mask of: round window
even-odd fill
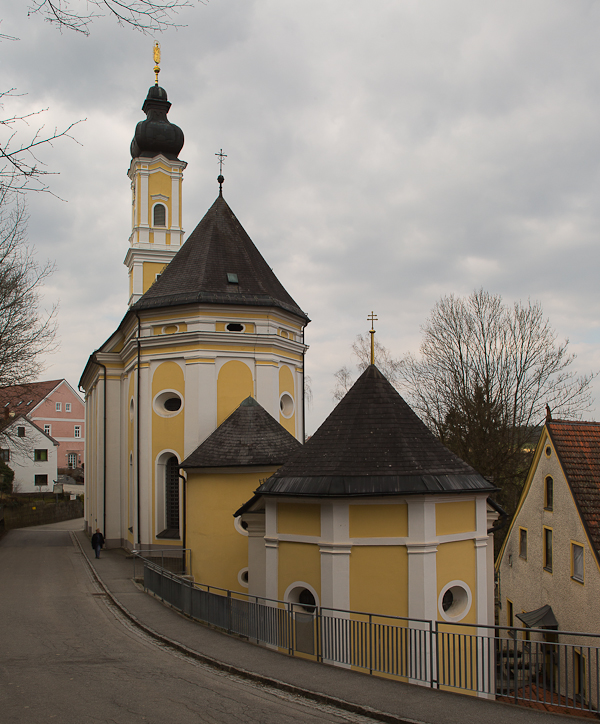
[[[133,397],[132,397],[130,401],[129,411],[130,419],[131,420],[135,419],[134,418],[135,409],[135,405]]]
[[[280,400],[280,409],[281,413],[285,418],[289,418],[293,415],[294,411],[294,401],[289,393],[286,392],[281,395]]]
[[[443,588],[440,594],[438,603],[441,615],[444,620],[455,622],[464,618],[470,610],[472,601],[471,592],[467,584],[461,581],[452,581]]]
[[[292,604],[294,612],[314,614],[318,605],[316,592],[306,584],[301,582],[297,582],[289,587],[284,596],[284,600]]]
[[[234,332],[243,332],[244,330],[244,325],[237,323],[230,323],[226,325],[226,327],[227,331]]]
[[[178,414],[183,406],[183,400],[179,393],[173,390],[165,390],[156,395],[153,401],[153,410],[159,415],[163,417],[172,417]]]
[[[248,568],[244,568],[239,571],[238,576],[238,581],[242,587],[248,588],[249,584],[249,573]]]
[[[238,517],[234,517],[234,526],[237,532],[238,532],[245,536],[248,536],[247,526],[248,524],[244,521],[242,521],[241,516],[236,516]]]

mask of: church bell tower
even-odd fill
[[[155,42],[154,53],[156,81],[149,91],[142,107],[148,118],[137,124],[131,146],[132,159],[128,174],[131,181],[132,197],[132,231],[129,241],[130,245],[124,263],[128,267],[129,279],[129,306],[133,305],[153,284],[181,247],[184,233],[182,226],[182,193],[183,172],[187,164],[178,158],[184,143],[183,131],[168,120],[167,115],[171,106],[165,90],[158,85],[160,54],[159,44]]]

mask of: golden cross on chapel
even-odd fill
[[[367,318],[371,323],[371,329],[369,330],[371,337],[371,362],[370,360],[371,366],[375,364],[374,338],[375,332],[374,325],[374,321],[379,321],[373,310]]]
[[[161,51],[159,42],[155,41],[154,45],[153,54],[155,66],[154,68],[155,76],[155,85],[158,86],[158,78],[160,71]]]

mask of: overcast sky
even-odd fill
[[[481,286],[507,300],[539,300],[561,339],[568,337],[580,373],[600,369],[599,280],[600,243],[600,3],[590,0],[376,0],[370,3],[342,0],[211,0],[179,14],[186,27],[157,36],[163,48],[160,81],[173,104],[169,116],[185,133],[184,228],[189,235],[218,195],[216,151],[226,152],[224,197],[285,287],[313,321],[308,327],[306,369],[312,380],[314,400],[306,428],[312,434],[332,408],[333,372],[352,361],[350,347],[356,335],[368,331],[367,313],[376,312],[378,339],[396,355],[419,351],[420,329],[435,301],[447,293],[466,294]],[[39,154],[54,176],[50,188],[65,202],[48,195],[29,195],[29,238],[40,260],[54,259],[57,270],[44,290],[45,305],[60,299],[60,350],[47,359],[46,379],[66,377],[75,387],[89,355],[111,334],[126,311],[127,277],[123,263],[130,233],[129,144],[148,88],[153,82],[152,38],[117,26],[110,18],[95,21],[89,37],[58,31],[37,16],[27,17],[26,2],[4,4],[1,32],[21,39],[1,42],[3,86],[28,94],[5,102],[4,116],[48,107],[40,120],[49,130],[85,118],[72,132],[78,143],[64,138]]]

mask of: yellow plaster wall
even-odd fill
[[[171,211],[171,179],[170,175],[162,170],[163,166],[156,164],[151,167],[162,169],[149,175],[148,186],[149,191],[148,208],[149,217],[148,224],[152,227],[152,207],[157,203],[161,203],[165,205],[167,209],[167,225],[170,226],[172,216]],[[157,199],[152,199],[152,196],[158,194],[167,197],[167,200]]]
[[[153,484],[152,497],[153,505],[152,518],[154,526],[155,516],[156,470],[155,465],[157,457],[162,450],[169,449],[174,450],[181,460],[183,456],[184,432],[184,416],[182,407],[176,416],[166,418],[159,415],[152,409],[152,468]],[[172,389],[178,391],[185,400],[185,387],[183,371],[179,365],[171,361],[161,363],[156,369],[152,377],[152,399],[160,392],[165,389]],[[154,535],[159,531],[154,531]]]
[[[349,532],[350,538],[393,537],[408,537],[408,509],[406,504],[391,505],[387,504],[380,505],[349,505]]]
[[[242,591],[247,590],[238,582],[238,572],[248,566],[248,554],[247,537],[235,530],[232,513],[251,497],[265,475],[263,470],[261,473],[213,473],[207,474],[189,473],[187,480],[187,546],[192,549],[192,570],[196,581],[231,590]]]
[[[130,529],[129,521],[135,518],[135,511],[131,512],[136,500],[130,498],[130,487],[129,483],[130,469],[129,460],[134,450],[134,425],[136,417],[136,411],[135,407],[138,403],[135,399],[135,371],[130,373],[129,378],[127,405],[126,416],[127,414],[127,433],[128,437],[127,456],[127,476],[128,484],[127,488],[128,502],[128,514],[127,519],[128,523],[127,528]],[[130,403],[132,398],[134,398],[134,415],[132,419],[130,412]],[[127,529],[127,534],[129,542],[133,544],[133,533]]]
[[[144,294],[156,280],[156,274],[162,273],[165,267],[165,263],[147,262],[143,262],[143,288]]]
[[[254,394],[254,386],[252,373],[249,367],[245,363],[233,360],[222,366],[219,372],[217,383],[217,426],[221,424],[240,404],[245,399]]]
[[[446,584],[454,580],[462,581],[469,586],[472,596],[472,604],[470,610],[460,623],[476,623],[477,619],[476,555],[474,539],[441,544],[438,546],[436,562],[437,576],[437,593],[438,599],[442,589]],[[438,620],[442,620],[440,615],[438,610]]]
[[[467,501],[436,503],[436,535],[440,536],[476,531],[476,513],[475,500]]]
[[[307,583],[315,589],[320,601],[321,595],[320,553],[318,544],[295,543],[289,542],[280,542],[278,554],[278,599],[282,601],[286,590],[293,582],[300,581]]]
[[[321,506],[317,504],[304,504],[278,503],[277,508],[277,525],[278,533],[299,535],[316,536],[321,536],[321,517],[320,519]]]
[[[296,416],[296,403],[294,391],[294,380],[291,370],[286,366],[281,366],[279,373],[279,391],[280,397],[285,391],[291,396],[294,401],[294,412],[291,417],[287,418],[280,413],[279,423],[290,433],[295,436],[296,426],[295,422]]]
[[[406,546],[353,546],[350,557],[350,610],[397,616],[408,616],[408,556]]]

